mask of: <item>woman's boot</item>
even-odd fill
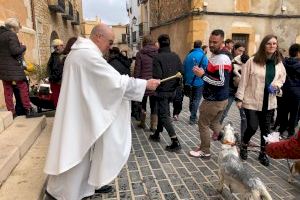
[[[150,124],[151,124],[150,128],[151,132],[155,132],[156,131],[158,118],[156,114],[151,114],[151,120]]]
[[[146,111],[142,110],[141,113],[141,120],[139,125],[137,126],[140,128],[145,129],[146,125],[145,126],[146,115]]]
[[[261,147],[261,151],[260,151],[258,159],[261,164],[265,166],[269,166],[269,160],[265,152],[265,147]]]
[[[243,160],[247,160],[248,156],[247,150],[247,146],[249,145],[242,143],[240,149],[240,158]]]

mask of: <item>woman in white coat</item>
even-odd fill
[[[269,166],[269,160],[265,153],[265,141],[263,137],[270,133],[270,123],[277,105],[276,95],[280,94],[280,90],[285,80],[286,74],[285,69],[282,63],[282,56],[278,50],[278,43],[276,35],[266,35],[263,39],[256,54],[251,58],[250,58],[242,69],[241,80],[236,94],[237,106],[239,108],[244,108],[247,120],[247,128],[242,139],[242,143],[241,147],[240,156],[243,160],[247,160],[247,147],[250,140],[257,130],[258,126],[260,127],[261,135],[261,150],[258,158],[261,164],[265,166]]]

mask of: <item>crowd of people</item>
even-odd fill
[[[168,34],[161,34],[156,40],[149,35],[143,37],[142,46],[133,62],[117,47],[113,47],[114,35],[111,28],[103,24],[94,26],[89,39],[73,37],[69,39],[65,46],[61,39],[52,40],[53,51],[48,61],[47,68],[52,95],[52,99],[56,112],[45,169],[49,177],[46,191],[48,198],[61,199],[80,199],[98,193],[112,190],[107,185],[115,178],[128,159],[131,146],[131,115],[132,111],[131,101],[140,102],[136,104],[139,115],[139,128],[146,129],[147,104],[148,98],[150,106],[150,129],[153,133],[149,136],[149,140],[159,143],[164,128],[167,132],[171,142],[165,149],[171,152],[181,151],[180,142],[173,125],[173,121],[179,120],[184,95],[189,98],[189,122],[191,126],[198,125],[201,142],[197,148],[189,152],[190,156],[209,160],[211,156],[210,150],[211,138],[214,142],[219,139],[222,126],[234,101],[239,110],[241,121],[241,134],[240,158],[244,160],[248,159],[248,148],[251,139],[259,127],[261,136],[260,151],[257,159],[263,166],[269,166],[268,154],[274,158],[299,158],[299,133],[295,132],[300,116],[300,44],[290,45],[288,58],[284,58],[279,49],[277,37],[271,34],[263,38],[256,53],[248,56],[246,45],[226,38],[222,29],[214,29],[209,36],[208,45],[202,45],[202,40],[195,40],[192,48],[182,62],[178,55],[171,50],[171,40]],[[30,103],[27,83],[25,74],[24,55],[27,47],[18,40],[17,33],[21,27],[19,21],[10,17],[0,29],[0,78],[3,82],[5,101],[8,110],[17,115],[13,101],[13,87],[16,87],[19,94],[15,93],[15,97],[19,99],[27,117],[36,117],[41,116],[34,111]],[[281,135],[292,138],[275,144],[266,144],[264,137],[277,128]],[[179,73],[184,77],[161,82],[159,81]],[[173,112],[171,116],[170,103],[173,103]]]

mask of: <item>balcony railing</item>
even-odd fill
[[[62,18],[66,20],[73,20],[74,16],[73,15],[73,8],[72,3],[68,1],[66,8],[65,14],[62,15]]]
[[[143,22],[139,24],[139,36],[143,36],[149,34],[150,32],[148,25],[148,22]]]
[[[50,11],[60,13],[64,13],[65,11],[65,0],[48,0],[48,7]]]
[[[70,23],[73,25],[80,25],[80,16],[78,11],[76,11],[76,13],[74,17],[74,20]]]

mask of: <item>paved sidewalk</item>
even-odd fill
[[[112,184],[115,189],[113,193],[102,195],[95,195],[92,200],[109,199],[132,199],[141,200],[156,199],[154,200],[164,199],[168,200],[175,199],[196,199],[202,200],[209,199],[213,200],[222,199],[240,199],[238,194],[232,195],[227,188],[221,194],[216,191],[216,186],[218,182],[218,164],[217,160],[220,149],[220,143],[216,141],[211,144],[212,158],[207,161],[191,157],[187,154],[191,149],[195,148],[199,142],[199,136],[197,124],[192,126],[188,124],[189,114],[188,110],[187,99],[185,98],[183,110],[179,117],[179,121],[173,122],[182,146],[181,152],[177,153],[171,153],[164,150],[165,146],[170,143],[170,139],[167,133],[163,132],[160,143],[151,142],[147,139],[151,133],[148,129],[144,130],[137,128],[137,122],[133,120],[132,127],[132,150],[127,164],[122,170],[118,177]],[[257,160],[258,152],[250,152],[248,160],[244,162],[249,171],[261,178],[267,187],[274,200],[279,199],[289,200],[292,199],[300,199],[300,178],[298,177],[292,185],[287,182],[289,174],[286,160],[270,160],[270,167],[264,167]],[[234,124],[236,130],[239,130],[239,114],[234,103],[225,122],[229,120]],[[258,132],[252,142],[259,144]]]

